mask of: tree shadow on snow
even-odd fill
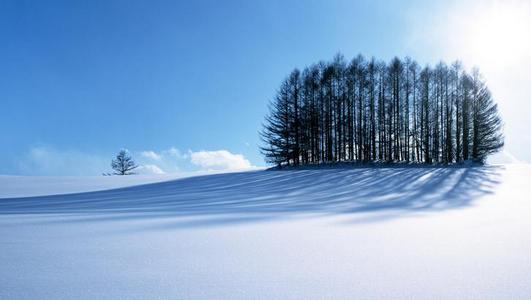
[[[496,166],[478,167],[430,167],[317,169],[231,173],[194,177],[164,182],[104,191],[62,195],[6,199],[0,200],[0,214],[27,214],[77,216],[69,221],[106,221],[147,219],[168,220],[167,227],[189,227],[212,226],[299,216],[306,213],[329,214],[350,214],[376,212],[397,217],[408,212],[437,211],[468,206],[485,194],[492,193],[499,182],[502,167]],[[182,217],[177,223],[175,217]]]

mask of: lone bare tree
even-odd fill
[[[115,159],[112,160],[111,167],[113,168],[115,176],[116,175],[131,175],[136,173],[131,172],[139,166],[135,164],[135,163],[130,155],[129,155],[127,150],[121,150],[117,155]]]

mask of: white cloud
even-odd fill
[[[253,167],[249,161],[241,154],[234,154],[226,150],[219,150],[215,151],[201,151],[195,152],[189,151],[191,163],[200,167],[203,169],[212,170],[239,170],[248,169]]]
[[[164,171],[158,166],[154,164],[146,164],[144,165],[140,165],[135,171],[140,174],[165,174],[166,172]]]
[[[147,168],[149,166],[151,173],[159,174],[159,171],[169,173],[184,169],[190,171],[199,169],[202,170],[237,170],[248,169],[253,167],[249,161],[241,154],[234,154],[226,150],[208,151],[198,151],[196,152],[189,150],[187,154],[174,147],[168,149],[159,151],[148,150],[140,152],[141,156],[140,164]],[[155,160],[157,165],[152,165]],[[152,167],[157,166],[157,169]]]
[[[184,154],[178,149],[172,146],[171,148],[163,150],[158,151],[154,150],[148,150],[137,152],[139,156],[138,163],[143,166],[150,169],[143,170],[143,172],[147,172],[151,174],[172,173],[180,171],[183,164],[185,165],[190,163],[186,161],[188,159],[188,155]]]
[[[142,157],[147,158],[153,160],[160,161],[161,159],[161,155],[156,153],[156,152],[149,150],[151,151],[142,151],[141,154]]]
[[[168,149],[159,151],[152,150],[136,151],[131,151],[134,161],[140,166],[134,171],[139,174],[160,174],[195,171],[206,171],[241,170],[255,168],[242,154],[235,154],[226,150],[206,151],[199,151],[195,152],[190,150],[186,154],[176,148],[172,147]],[[111,153],[102,155],[74,150],[57,149],[49,146],[42,146],[32,148],[21,156],[18,162],[18,174],[29,175],[61,176],[66,175],[82,176],[89,175],[99,175],[112,172],[110,164],[116,153]]]

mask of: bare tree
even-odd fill
[[[471,159],[483,163],[488,155],[499,150],[503,145],[502,123],[491,95],[477,70],[470,75],[461,69],[461,64],[456,62],[449,67],[443,61],[432,68],[428,66],[421,68],[415,61],[409,58],[402,60],[396,57],[387,64],[374,59],[366,60],[360,54],[347,64],[341,54],[337,54],[331,62],[321,62],[305,69],[301,72],[296,69],[284,80],[270,108],[261,136],[265,144],[261,149],[267,162],[280,166],[348,161],[367,162],[379,161],[396,162],[438,163],[449,164]]]
[[[111,165],[114,171],[114,175],[131,175],[136,173],[131,172],[139,166],[135,164],[135,163],[130,155],[129,155],[127,150],[122,150],[117,154],[116,158],[112,160]]]
[[[503,136],[501,131],[502,123],[498,113],[497,106],[493,101],[490,92],[482,80],[478,70],[474,68],[472,76],[472,111],[471,115],[472,119],[472,160],[484,163],[488,155],[497,151],[504,145]]]
[[[266,124],[265,124],[262,132],[260,133],[262,140],[266,145],[260,149],[267,162],[275,164],[280,167],[283,163],[289,165],[292,149],[292,143],[290,137],[291,123],[290,125],[291,112],[289,102],[289,83],[286,79],[282,84],[274,100],[270,104],[269,110],[270,112],[266,119]]]

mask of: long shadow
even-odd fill
[[[91,220],[109,220],[197,216],[203,217],[203,223],[214,224],[293,216],[303,213],[321,213],[330,214],[370,212],[392,212],[397,214],[415,211],[436,211],[467,206],[485,194],[492,193],[499,182],[501,167],[485,166],[481,167],[385,168],[350,168],[244,172],[203,176],[105,191],[49,196],[4,199],[0,200],[0,214],[81,214]],[[232,215],[229,219],[218,218],[223,215]]]

